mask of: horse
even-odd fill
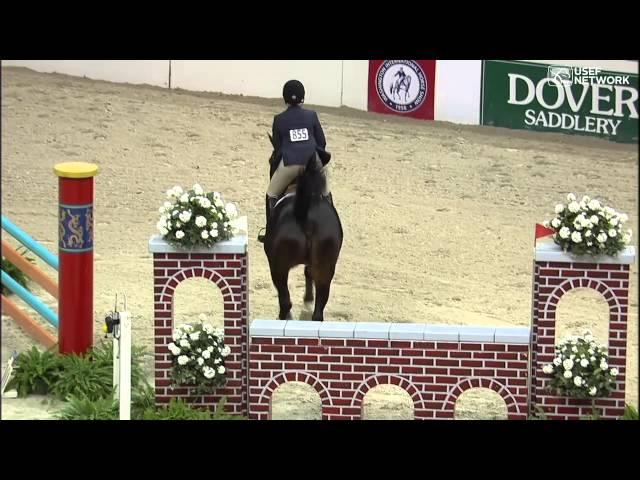
[[[409,94],[409,90],[411,83],[411,77],[407,75],[404,78],[396,80],[390,87],[390,92],[393,98],[397,97],[400,98],[400,93],[403,89],[405,92],[405,102],[407,99]]]
[[[279,303],[279,320],[292,320],[291,310],[292,306],[288,285],[289,270],[298,265],[304,265],[305,284],[304,303],[314,302],[314,286],[316,293],[314,311],[312,317],[312,321],[324,321],[324,309],[328,301],[330,289],[343,240],[343,230],[337,210],[322,194],[326,181],[319,169],[314,154],[295,182],[295,193],[282,196],[272,211],[267,226],[264,243],[264,248],[269,264],[272,281],[278,293]],[[279,159],[275,147],[269,161],[271,165],[270,176],[275,172]],[[272,145],[274,139],[269,135]]]

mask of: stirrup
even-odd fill
[[[258,242],[263,243],[265,242],[266,234],[261,234],[260,232],[267,230],[265,228],[261,228],[260,230],[257,238]]]

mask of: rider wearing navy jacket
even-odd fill
[[[300,104],[304,103],[305,91],[303,84],[296,80],[290,80],[283,86],[283,98],[287,106],[287,110],[275,116],[272,129],[273,143],[276,154],[274,161],[279,162],[268,187],[266,198],[266,214],[268,223],[270,213],[278,199],[284,191],[304,169],[308,161],[315,154],[315,160],[319,165],[326,180],[326,166],[332,155],[326,151],[326,139],[316,111],[303,108]],[[332,202],[331,194],[327,183],[324,194]]]

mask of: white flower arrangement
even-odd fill
[[[586,195],[578,202],[576,196],[570,192],[567,196],[567,205],[560,203],[555,206],[556,215],[552,220],[543,222],[545,226],[554,230],[553,238],[556,244],[560,245],[565,252],[569,251],[579,255],[606,255],[615,256],[629,244],[632,236],[632,231],[628,229],[624,231],[623,226],[628,220],[628,216],[600,203],[597,199],[592,199]]]
[[[236,219],[238,215],[237,207],[232,203],[225,203],[219,192],[205,192],[201,185],[195,184],[191,190],[184,192],[181,186],[176,186],[166,192],[168,200],[159,208],[160,218],[156,226],[158,230],[165,240],[172,245],[189,248],[198,246],[211,247],[217,242],[230,239],[238,232],[232,224],[232,220]]]
[[[596,342],[589,331],[585,331],[582,337],[570,337],[555,347],[556,355],[553,361],[543,367],[543,373],[553,376],[550,386],[558,395],[581,398],[594,398],[608,395],[615,386],[615,378],[618,374],[618,370],[614,368],[609,368],[607,350]]]
[[[171,378],[175,386],[186,385],[194,385],[199,393],[210,393],[218,386],[223,385],[226,380],[224,360],[230,353],[230,348],[224,345],[224,333],[222,329],[216,329],[206,322],[206,316],[202,313],[199,318],[200,322],[192,325],[187,324],[176,327],[173,334],[173,342],[169,343],[168,348],[173,357]]]

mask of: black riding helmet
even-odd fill
[[[285,83],[283,90],[283,98],[285,103],[295,105],[303,102],[305,95],[305,90],[303,85],[300,81],[296,80],[290,80]]]

